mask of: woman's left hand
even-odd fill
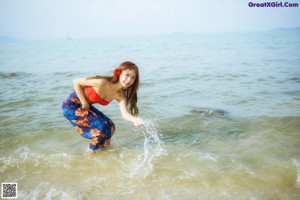
[[[140,118],[135,118],[133,121],[134,125],[137,127],[145,126],[144,125],[144,123],[142,119]]]

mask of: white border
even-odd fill
[[[18,183],[6,182],[5,183],[1,183],[1,197],[2,199],[17,199],[18,197]],[[3,185],[6,184],[16,184],[16,197],[6,197],[4,198],[3,195]]]

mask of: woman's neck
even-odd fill
[[[123,89],[122,85],[118,82],[116,83],[110,83],[110,87],[112,90],[117,92]]]

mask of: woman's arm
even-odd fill
[[[78,78],[73,80],[73,85],[76,93],[78,97],[82,104],[82,108],[88,110],[89,110],[90,106],[90,105],[87,100],[84,93],[83,86],[95,86],[97,85],[99,81],[91,79],[92,80],[89,80],[85,78]]]
[[[119,106],[121,113],[122,116],[125,120],[133,122],[136,127],[139,127],[144,125],[144,123],[142,119],[137,117],[135,117],[128,112],[126,105],[126,101],[127,100],[123,99],[119,101]]]

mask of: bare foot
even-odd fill
[[[85,152],[86,155],[92,155],[96,153],[97,152],[88,148]]]

